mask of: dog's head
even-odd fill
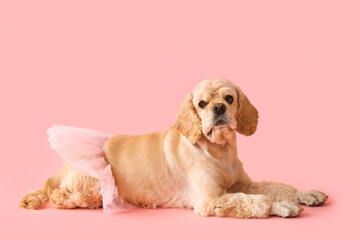
[[[235,130],[244,135],[249,136],[256,131],[258,119],[258,112],[245,95],[240,89],[229,81],[221,78],[211,78],[203,81],[195,86],[191,93],[188,94],[182,104],[175,123],[176,128],[194,145],[202,136],[213,143],[223,144],[235,134]]]

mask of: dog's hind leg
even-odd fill
[[[19,204],[20,208],[31,209],[41,209],[48,200],[57,208],[67,208],[67,209],[79,207],[86,208],[97,208],[102,206],[102,197],[100,191],[99,180],[85,175],[79,171],[69,167],[64,164],[62,168],[57,175],[47,180],[41,189],[36,191],[31,191],[22,198]]]
[[[73,169],[70,169],[65,177],[63,178],[61,183],[58,188],[54,189],[54,190],[49,197],[52,204],[57,208],[69,209],[78,207],[83,208],[98,208],[102,206],[102,197],[100,191],[100,186],[99,180],[85,175],[77,170]]]

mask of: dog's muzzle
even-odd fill
[[[221,130],[226,128],[227,126],[228,128],[229,121],[226,116],[227,115],[215,115],[212,121],[212,125],[211,129],[207,134],[208,137],[211,137],[213,130]]]

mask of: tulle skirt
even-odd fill
[[[66,126],[55,125],[47,130],[47,131],[51,148],[58,152],[67,164],[69,166],[80,171],[86,175],[100,180],[100,190],[102,197],[104,212],[111,214],[130,210],[134,207],[123,200],[118,194],[118,189],[115,184],[115,180],[112,173],[111,166],[106,162],[104,149],[107,140],[111,135],[98,131]]]

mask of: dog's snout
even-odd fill
[[[212,110],[215,114],[219,115],[224,114],[226,110],[226,106],[222,103],[217,103],[213,105]]]

